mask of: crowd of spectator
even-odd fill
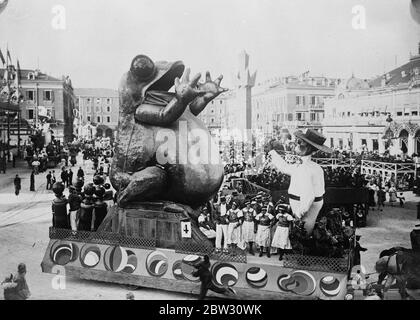
[[[420,158],[416,153],[410,157],[402,155],[390,155],[388,151],[381,155],[376,151],[367,151],[355,152],[343,150],[335,150],[333,154],[327,154],[319,151],[312,157],[322,159],[332,158],[341,160],[354,159],[350,166],[344,167],[339,167],[327,166],[323,167],[325,174],[325,187],[338,187],[359,188],[365,186],[372,178],[382,180],[381,174],[375,170],[370,174],[362,174],[360,168],[361,160],[367,160],[379,162],[396,163],[405,163],[420,162]],[[256,168],[253,160],[247,161],[243,161],[240,163],[227,163],[225,166],[225,175],[228,179],[233,176],[238,177],[246,177],[249,181],[271,190],[283,190],[287,189],[290,181],[289,177],[280,173],[275,170],[263,167]],[[386,174],[384,179],[390,189],[390,184],[393,183],[396,189],[402,191],[413,190],[416,178],[413,173],[407,173],[399,174],[396,178],[394,172],[390,175]]]
[[[48,145],[44,146],[38,146],[34,144],[27,145],[23,152],[23,158],[27,161],[28,165],[36,174],[44,172],[49,168],[53,168],[58,165],[62,161],[68,164],[69,151],[66,145],[61,144],[59,140],[52,140]]]
[[[273,169],[273,170],[268,168],[264,168],[261,173],[247,176],[248,180],[251,182],[273,191],[276,190],[283,190],[287,189],[290,183],[290,176],[280,173]]]
[[[416,153],[415,153],[410,156],[406,154],[402,154],[392,155],[387,151],[381,154],[377,151],[364,151],[358,152],[343,150],[334,150],[333,154],[327,154],[320,151],[316,153],[315,158],[330,158],[343,160],[348,159],[355,159],[356,161],[365,160],[373,161],[377,162],[396,163],[418,163],[420,159]]]
[[[73,172],[70,168],[66,170],[66,166],[63,164],[60,176],[61,181],[56,183],[52,183],[50,173],[47,177],[56,196],[53,202],[53,227],[85,231],[96,231],[99,227],[105,217],[110,206],[114,205],[114,193],[110,183],[106,183],[110,170],[110,165],[112,154],[112,144],[106,139],[99,138],[91,141],[78,141],[77,145],[81,148],[77,150],[83,153],[84,159],[91,160],[95,171],[93,181],[85,184],[85,173],[81,166],[77,172],[77,178],[73,182]],[[66,187],[70,190],[68,199],[62,194]],[[90,154],[88,158],[84,156]]]

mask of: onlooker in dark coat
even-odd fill
[[[30,191],[35,191],[35,175],[33,170],[30,177]]]
[[[67,184],[67,181],[68,177],[67,172],[63,166],[61,174],[61,179],[64,186],[68,185]]]
[[[68,201],[62,192],[64,189],[64,185],[58,182],[52,187],[56,197],[52,202],[52,224],[54,228],[70,229],[70,222],[68,216],[67,207]]]
[[[16,176],[14,180],[15,192],[16,196],[18,196],[21,189],[21,179],[18,175],[17,173]]]
[[[78,194],[75,187],[71,186],[69,187],[70,193],[70,194],[68,198],[69,208],[69,219],[70,225],[73,231],[77,231],[77,226],[80,213],[80,205],[82,201],[82,197]]]
[[[386,200],[386,193],[382,187],[379,187],[378,192],[377,190],[378,202],[377,206],[378,210],[383,211],[384,203]]]
[[[6,173],[6,169],[7,165],[6,156],[5,158],[4,156],[0,158],[0,171],[5,174]]]
[[[51,170],[47,175],[46,177],[47,181],[46,189],[49,190],[52,188],[52,177]]]
[[[80,167],[77,173],[77,177],[80,178],[84,179],[84,172],[82,168]]]
[[[73,185],[72,184],[73,176],[73,172],[70,168],[67,173],[67,181],[68,185],[67,186]]]

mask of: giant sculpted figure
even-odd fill
[[[147,56],[139,55],[133,59],[130,70],[124,75],[120,85],[120,112],[117,139],[110,177],[112,185],[118,192],[118,204],[123,206],[130,202],[168,200],[194,207],[206,201],[216,193],[223,181],[223,166],[220,160],[218,150],[211,138],[207,128],[197,116],[207,104],[225,90],[220,87],[222,76],[213,81],[207,71],[205,83],[199,83],[200,73],[189,80],[189,68],[184,72],[185,67],[181,61],[173,62],[160,61],[155,63]],[[199,153],[208,154],[208,160],[190,161],[187,156],[192,147]],[[174,86],[174,92],[168,92]]]

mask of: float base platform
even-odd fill
[[[51,239],[41,264],[42,271],[46,273],[58,274],[90,280],[116,283],[198,295],[200,288],[200,280],[192,274],[196,269],[192,266],[201,260],[203,252],[188,252],[180,250],[154,247],[152,243],[143,242],[138,240],[134,243],[120,236],[113,242],[103,240],[103,234],[66,230],[71,236],[58,239]],[[279,299],[283,300],[312,299],[336,300],[344,299],[347,292],[347,270],[346,259],[332,259],[317,257],[290,255],[286,256],[284,261],[279,261],[277,255],[270,257],[246,256],[232,257],[225,255],[210,254],[211,269],[214,284],[218,286],[230,286],[237,292],[237,296],[225,296],[208,291],[208,297],[223,297],[231,299]]]

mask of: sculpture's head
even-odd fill
[[[169,91],[174,85],[175,78],[180,78],[183,74],[185,67],[182,61],[169,62],[165,61],[159,61],[155,63],[146,55],[138,55],[133,60],[131,64],[129,75],[138,86],[143,98],[148,90],[161,91]]]

